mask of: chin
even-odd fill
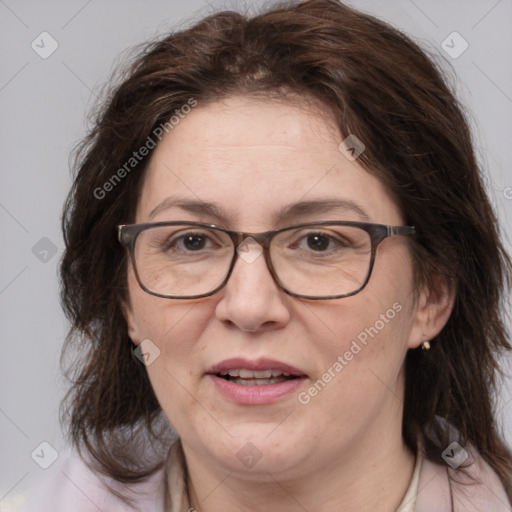
[[[228,430],[233,437],[224,436],[223,442],[216,445],[214,456],[221,464],[231,471],[243,473],[247,472],[256,473],[281,473],[296,470],[301,461],[307,457],[304,451],[308,449],[312,436],[302,437],[300,433],[286,426],[273,424],[258,425],[250,424],[240,425]]]

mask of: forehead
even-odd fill
[[[244,229],[268,227],[277,209],[293,203],[326,199],[350,200],[369,210],[368,217],[381,222],[389,222],[385,219],[399,213],[382,183],[354,161],[349,160],[338,150],[342,137],[326,110],[312,104],[244,97],[235,97],[205,105],[199,104],[174,127],[155,148],[148,167],[137,212],[137,222],[148,221],[155,208],[170,196],[218,204],[230,219],[231,227],[239,229],[245,222]],[[161,209],[156,220],[166,220],[166,212]]]
[[[267,146],[271,140],[278,146],[287,146],[292,144],[295,150],[300,140],[306,150],[315,143],[337,142],[340,136],[334,120],[329,116],[326,108],[316,100],[294,95],[280,99],[257,96],[237,96],[231,97],[201,106],[195,111],[197,123],[197,113],[202,117],[200,121],[203,126],[203,141],[207,144],[212,143],[216,145],[222,143],[227,146],[238,145],[244,140],[248,146],[256,147],[260,144]],[[187,136],[182,132],[181,136]]]

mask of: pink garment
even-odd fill
[[[142,483],[133,485],[124,485],[105,477],[99,477],[89,469],[86,464],[77,456],[66,459],[61,465],[57,462],[46,471],[51,473],[41,485],[30,494],[23,512],[165,512],[164,505],[166,487],[163,469]],[[110,485],[124,496],[133,498],[134,505],[132,509],[109,490],[105,484]]]
[[[512,512],[512,506],[507,497],[501,482],[496,474],[484,460],[476,456],[473,463],[469,469],[470,474],[481,483],[470,485],[468,478],[464,478],[461,472],[448,467],[436,464],[428,460],[424,459],[421,470],[415,512]]]
[[[167,471],[162,470],[153,475],[150,479],[140,484],[125,486],[111,480],[104,479],[124,496],[133,498],[134,508],[130,509],[125,503],[109,491],[99,478],[77,457],[69,459],[59,466],[54,464],[50,481],[43,486],[39,493],[34,493],[28,506],[23,512],[128,512],[132,510],[139,512],[189,512],[189,506],[184,475],[184,459],[181,445],[178,440],[172,446],[167,463]],[[481,483],[465,486],[461,472],[423,459],[420,474],[419,487],[414,512],[512,512],[512,507],[498,477],[481,458],[475,458],[475,462],[471,465],[470,471]],[[449,480],[448,474],[462,483],[458,483]]]

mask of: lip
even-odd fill
[[[207,375],[213,382],[217,390],[226,398],[238,404],[253,405],[271,404],[281,399],[295,391],[301,386],[306,379],[305,375],[301,377],[279,383],[264,385],[245,385],[234,383],[212,374]]]
[[[297,376],[305,376],[305,373],[299,369],[290,365],[279,361],[266,358],[261,358],[257,360],[250,360],[243,358],[232,358],[223,361],[212,366],[206,373],[211,374],[217,374],[222,371],[227,371],[231,369],[245,369],[254,371],[271,370],[276,370],[288,373]]]
[[[302,385],[307,378],[303,371],[286,363],[266,358],[251,361],[243,358],[232,358],[213,365],[207,372],[208,376],[211,380],[220,394],[231,401],[240,404],[270,404],[276,402],[295,391]],[[288,373],[297,377],[296,378],[278,383],[262,385],[243,385],[232,382],[218,376],[217,374],[222,371],[227,371],[231,369],[245,369],[254,371],[269,370],[276,370]]]

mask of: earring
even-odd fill
[[[422,350],[426,351],[430,350],[431,346],[429,341],[427,339],[426,341],[422,343],[421,348],[422,346]]]

